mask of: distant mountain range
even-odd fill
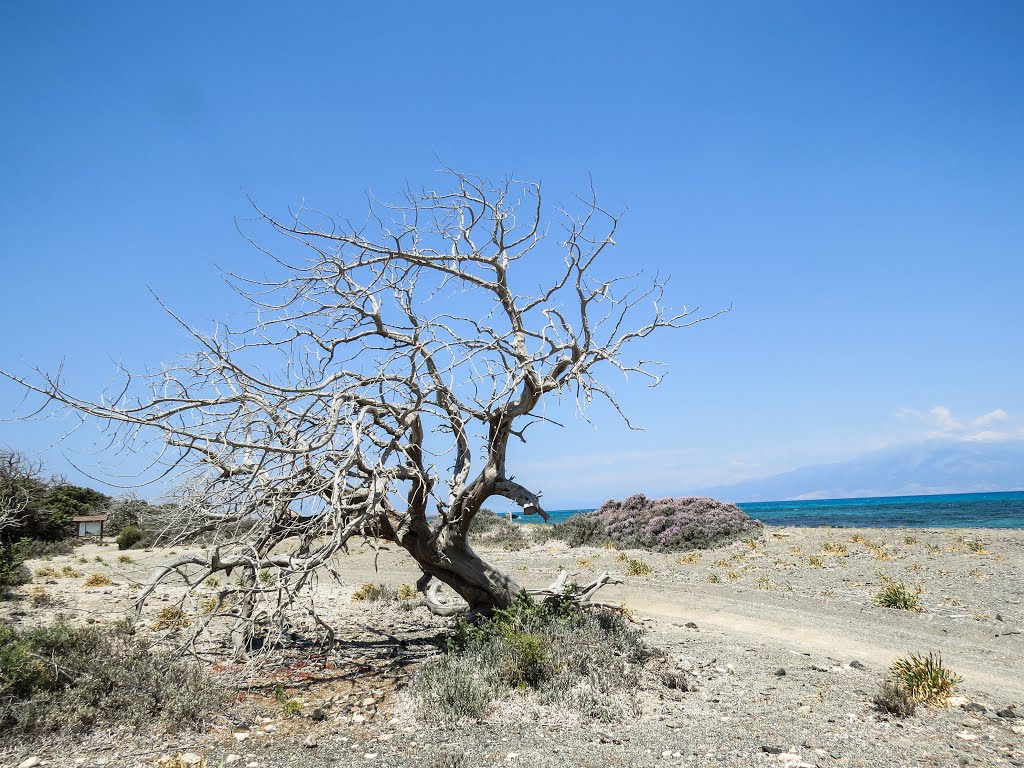
[[[706,489],[699,493],[720,499],[737,502],[788,500],[1010,491],[1024,489],[1024,440],[997,442],[931,441],[912,445],[892,446],[848,461],[804,467],[769,477]]]

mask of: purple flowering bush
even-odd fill
[[[750,518],[735,505],[708,498],[696,497],[649,499],[642,494],[634,494],[626,500],[608,500],[595,512],[570,518],[565,525],[578,535],[575,542],[567,537],[566,541],[572,545],[599,543],[604,540],[610,540],[619,548],[636,548],[660,551],[680,551],[717,546],[744,535],[759,535],[763,524]],[[586,518],[573,522],[572,527],[567,525],[577,517]]]

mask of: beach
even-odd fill
[[[236,754],[238,765],[273,766],[375,765],[380,766],[650,766],[673,765],[760,766],[897,766],[1024,765],[1024,716],[1024,672],[1024,610],[1020,588],[1024,550],[1024,529],[882,529],[766,527],[763,536],[712,550],[671,554],[568,546],[555,540],[514,551],[480,549],[527,588],[547,586],[563,568],[580,584],[606,571],[623,579],[599,592],[600,599],[622,605],[663,654],[649,664],[635,719],[611,724],[581,722],[512,701],[485,722],[423,728],[415,719],[403,688],[419,662],[437,650],[429,641],[447,623],[418,608],[352,600],[361,583],[409,584],[418,576],[412,561],[400,551],[356,547],[336,564],[343,583],[320,579],[315,597],[324,617],[338,627],[341,641],[333,666],[352,673],[300,689],[303,710],[328,713],[322,721],[272,710],[251,723],[265,692],[255,688],[242,709],[200,735],[114,734],[98,731],[74,741],[32,745],[7,742],[0,749],[0,764],[13,766],[35,754],[47,765],[156,766],[161,756],[191,751],[215,767]],[[133,563],[118,563],[116,547],[87,545],[73,555],[30,564],[33,570],[86,560],[76,566],[82,573],[105,572],[114,583],[99,589],[82,589],[82,578],[37,578],[27,588],[45,589],[53,601],[36,609],[14,601],[0,603],[1,620],[24,625],[49,621],[62,612],[76,621],[114,622],[128,612],[139,585],[168,552],[130,552]],[[897,656],[940,654],[944,665],[963,678],[949,706],[920,708],[904,720],[878,712],[871,702]],[[878,596],[887,585],[901,585],[917,610],[881,607]],[[686,675],[688,691],[663,685],[664,671]],[[156,601],[147,609],[146,622],[167,602]],[[277,671],[287,666],[288,654],[281,654]],[[312,733],[316,748],[301,746]]]

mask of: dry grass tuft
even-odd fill
[[[94,573],[87,576],[83,582],[83,586],[90,588],[109,586],[114,583],[107,575],[100,573]]]

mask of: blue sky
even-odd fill
[[[98,393],[119,361],[134,369],[168,360],[188,343],[148,295],[149,285],[182,315],[200,324],[240,310],[214,265],[259,275],[262,258],[235,231],[235,218],[248,216],[246,194],[274,212],[300,200],[332,211],[361,215],[368,191],[388,199],[407,183],[430,186],[441,161],[470,173],[542,180],[552,205],[594,184],[604,204],[627,210],[612,260],[671,276],[672,302],[733,311],[710,323],[656,341],[648,352],[668,363],[666,383],[652,392],[637,382],[615,383],[626,408],[646,432],[632,433],[602,409],[592,414],[596,429],[567,415],[567,429],[539,432],[513,456],[517,479],[544,491],[548,507],[585,506],[635,491],[673,495],[929,437],[990,440],[1023,436],[1024,222],[1024,6],[1014,2],[703,3],[418,4],[410,3],[174,4],[33,2],[0,7],[0,260],[0,368],[56,367],[63,358],[69,381],[83,393]],[[131,457],[118,469],[90,454],[93,427],[52,449],[65,423],[0,423],[0,444],[43,455],[50,469],[84,482],[69,460],[103,482],[134,471]],[[0,383],[0,415],[25,412],[17,388]]]

